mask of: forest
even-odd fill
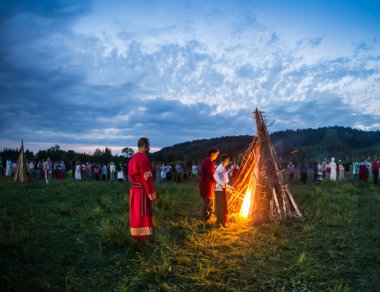
[[[294,162],[299,163],[305,160],[321,160],[325,158],[329,159],[333,156],[341,160],[350,161],[356,159],[360,160],[369,156],[372,158],[380,158],[380,131],[364,131],[347,127],[335,126],[333,127],[324,127],[316,129],[307,129],[289,130],[274,132],[270,134],[270,138],[276,150],[279,159],[285,163],[290,160]],[[222,153],[226,153],[235,158],[239,158],[239,154],[244,153],[245,149],[253,139],[253,136],[246,135],[242,136],[229,136],[209,139],[195,140],[191,142],[187,142],[164,148],[153,154],[154,160],[167,162],[179,160],[182,161],[197,161],[207,155],[208,149],[213,146],[219,148]]]

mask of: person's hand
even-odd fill
[[[148,196],[151,201],[151,202],[155,202],[157,199],[156,193],[155,192],[151,194],[148,194]]]
[[[233,190],[235,189],[230,185],[226,184],[226,188]]]

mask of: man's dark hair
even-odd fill
[[[138,148],[141,148],[145,146],[147,147],[151,145],[150,144],[149,139],[145,137],[141,137],[138,141]]]
[[[213,147],[209,149],[208,154],[209,158],[212,154],[219,152],[220,152],[218,148],[214,147]]]
[[[226,160],[226,159],[230,159],[230,156],[227,154],[222,154],[220,157],[220,161],[222,162]]]

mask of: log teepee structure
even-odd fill
[[[253,140],[244,153],[239,171],[233,185],[234,189],[229,198],[229,210],[240,210],[242,216],[251,218],[254,224],[258,224],[273,221],[284,221],[291,218],[301,218],[302,216],[292,195],[284,179],[281,167],[274,148],[270,140],[267,128],[261,112],[256,108],[254,115],[256,121],[257,133]]]
[[[26,161],[24,153],[24,147],[23,142],[22,140],[20,151],[19,149],[19,153],[17,161],[16,170],[13,179],[16,182],[28,182],[32,179],[31,178]]]

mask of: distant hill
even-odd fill
[[[338,159],[351,161],[355,157],[359,159],[363,157],[380,158],[380,131],[364,131],[347,127],[334,126],[315,129],[306,129],[279,131],[271,133],[270,137],[280,159],[284,161],[291,160],[297,162],[305,160],[315,160],[334,157]],[[253,136],[246,135],[244,136],[228,136],[217,138],[205,139],[182,143],[163,148],[152,155],[154,161],[168,162],[177,161],[188,161],[186,162],[199,161],[205,157],[209,148],[214,146],[220,149],[221,153],[226,153],[233,157],[238,157],[244,150],[252,140]]]

